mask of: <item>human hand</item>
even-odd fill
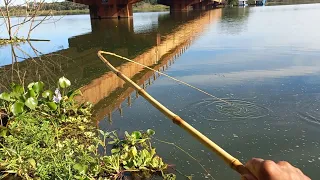
[[[252,174],[246,174],[242,175],[241,179],[244,180],[311,180],[310,178],[303,174],[303,172],[299,169],[293,166],[289,163],[285,161],[278,161],[280,162],[276,163],[273,161],[269,160],[265,160],[257,158],[254,158],[247,162],[245,166]]]

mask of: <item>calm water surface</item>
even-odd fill
[[[155,141],[158,152],[168,163],[173,164],[185,175],[193,175],[195,179],[239,179],[237,174],[228,168],[220,159],[165,117],[108,70],[95,54],[99,50],[111,51],[125,56],[164,72],[176,78],[196,86],[230,103],[230,105],[139,67],[112,57],[108,57],[113,64],[147,90],[150,94],[220,145],[227,151],[244,162],[253,157],[289,161],[301,169],[313,179],[317,179],[320,162],[320,35],[320,25],[317,21],[320,17],[320,4],[304,5],[224,9],[215,10],[208,12],[170,15],[166,13],[137,13],[132,20],[114,20],[90,21],[89,16],[67,16],[54,24],[45,24],[38,29],[35,38],[49,38],[51,42],[39,42],[30,44],[36,49],[46,55],[36,59],[39,63],[35,63],[20,50],[28,51],[29,56],[37,56],[28,43],[17,47],[0,47],[0,71],[2,79],[2,91],[12,75],[12,67],[31,73],[26,79],[41,79],[54,85],[54,80],[63,75],[75,82],[73,87],[82,87],[84,98],[95,104],[95,117],[101,130],[117,130],[120,134],[126,131],[156,129],[156,139],[174,143],[192,155],[196,161],[174,146]],[[12,51],[19,55],[16,61],[23,61],[11,67]],[[200,163],[205,167],[206,171],[201,168]]]

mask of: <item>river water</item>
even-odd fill
[[[113,74],[107,70],[105,65],[95,56],[98,50],[111,51],[152,67],[178,79],[193,85],[219,98],[214,98],[135,65],[113,57],[106,56],[112,63],[162,103],[237,158],[244,162],[253,157],[276,160],[286,160],[298,167],[313,179],[317,179],[320,162],[320,28],[318,21],[320,17],[320,4],[301,5],[222,9],[213,10],[208,12],[193,12],[171,15],[167,12],[157,13],[135,13],[133,19],[91,21],[88,15],[67,16],[56,22],[44,24],[35,31],[34,38],[52,40],[48,42],[35,42],[18,46],[10,46],[0,47],[1,84],[0,89],[4,90],[11,79],[18,80],[17,74],[28,74],[23,78],[27,81],[40,79],[53,86],[56,79],[63,75],[70,79],[76,88],[81,88],[85,99],[95,104],[94,116],[99,127],[104,130],[115,130],[122,134],[126,131],[155,129],[157,139],[175,144],[176,146],[154,140],[154,144],[159,154],[169,163],[175,166],[183,175],[192,176],[196,179],[239,179],[238,175],[225,165],[223,161],[188,134],[175,125]],[[12,61],[20,61],[11,66]],[[180,180],[184,176],[178,174]],[[0,32],[4,34],[3,26]]]

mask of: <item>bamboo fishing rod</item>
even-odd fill
[[[213,151],[226,162],[229,166],[240,174],[251,174],[247,168],[237,159],[228,153],[223,149],[216,144],[203,134],[189,124],[180,117],[171,111],[155,99],[142,88],[125,75],[115,68],[103,55],[104,54],[119,57],[123,59],[127,59],[113,53],[102,51],[98,51],[98,57],[106,64],[108,68],[120,78],[126,82],[151,104],[166,116],[173,121],[174,124],[176,124],[188,132],[203,144]]]

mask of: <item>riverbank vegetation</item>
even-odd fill
[[[41,8],[37,13],[41,16],[62,15],[88,14],[89,12],[89,7],[85,5],[71,2],[67,1],[62,1],[64,2],[50,2],[52,3],[46,2],[40,3],[41,5],[42,3]],[[156,0],[143,0],[143,1],[133,4],[133,8],[134,12],[144,12],[151,11],[149,12],[160,11],[164,11],[169,10],[169,6],[160,5],[159,3],[158,5]],[[25,16],[25,12],[27,8],[27,6],[23,5],[11,5],[9,8],[11,17],[12,16],[19,16],[17,17]],[[28,6],[30,7],[34,6],[34,2],[30,2]],[[4,6],[1,10],[5,10]],[[39,2],[36,3],[39,4]]]
[[[154,176],[159,176],[169,180],[175,179],[175,175],[164,173],[168,167],[156,153],[156,149],[151,146],[152,136],[156,133],[152,130],[127,132],[121,137],[115,132],[105,132],[98,129],[92,124],[91,115],[91,104],[87,103],[79,103],[74,98],[82,93],[78,90],[72,91],[66,91],[71,84],[69,80],[63,77],[58,80],[58,86],[54,92],[50,90],[45,90],[45,85],[41,81],[31,83],[25,87],[22,85],[12,84],[11,88],[11,92],[3,92],[0,96],[0,117],[1,122],[0,131],[0,178],[17,179],[122,179],[127,176],[134,177],[146,178]]]
[[[156,0],[145,0],[141,2],[139,2],[133,5],[133,11],[136,12],[154,12],[163,11],[167,11],[169,10],[169,6],[166,6],[158,4]]]

